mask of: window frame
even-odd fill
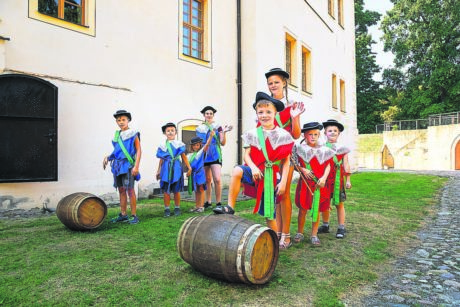
[[[338,110],[337,99],[337,75],[334,73],[333,72],[331,79],[331,90],[332,94],[331,101],[332,107],[334,110]]]
[[[344,113],[346,113],[346,100],[345,93],[346,95],[345,81],[342,79],[340,79],[339,82],[340,100],[340,111]]]
[[[77,25],[82,26],[86,26],[86,9],[87,3],[86,5],[86,0],[81,0],[81,5],[74,4],[67,0],[57,0],[58,12],[57,16],[46,14],[48,13],[37,11],[41,14],[49,16],[55,18]],[[77,23],[69,20],[65,18],[65,4],[67,3],[77,7],[81,7],[81,23]],[[40,2],[40,0],[37,1]]]
[[[311,55],[311,50],[303,44],[301,47],[301,52],[302,74],[302,78],[301,87],[302,91],[306,93],[311,95],[312,93],[312,71],[311,62],[312,64]]]
[[[297,39],[292,35],[286,32],[285,35],[285,68],[288,73],[289,73],[290,77],[288,80],[289,85],[296,87],[297,72]]]
[[[182,16],[183,20],[183,49],[182,51],[184,55],[196,58],[200,60],[204,60],[203,54],[204,44],[203,38],[204,36],[204,23],[203,18],[204,0],[183,0],[183,7],[186,7],[185,2],[188,1],[188,14],[184,10]],[[193,33],[198,33],[197,49],[192,46],[194,46],[193,42],[196,41],[193,37]],[[198,13],[197,19],[198,21],[198,25],[193,25],[194,14],[195,9]],[[186,40],[185,32],[186,27],[189,32],[189,36]],[[184,15],[189,15],[189,22],[185,21]],[[198,8],[194,8],[194,3],[198,3]],[[189,49],[189,54],[183,51],[187,48]],[[185,47],[185,42],[188,41],[188,47]],[[194,52],[196,50],[198,56],[194,56]]]
[[[343,0],[337,0],[337,8],[338,8],[337,12],[338,16],[337,15],[338,23],[343,29],[344,25],[344,4]]]
[[[334,20],[335,18],[335,6],[334,4],[335,0],[328,0],[328,12],[329,16],[333,18]]]

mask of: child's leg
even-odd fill
[[[126,215],[127,207],[127,197],[126,188],[122,187],[118,187],[119,194],[120,200],[120,205],[121,213],[122,215]]]
[[[329,223],[330,217],[330,210],[327,210],[321,213],[322,217],[323,224],[324,223]]]
[[[318,233],[318,230],[320,218],[319,213],[316,221],[312,221],[312,228],[311,235],[312,237],[316,237]]]
[[[207,203],[211,203],[212,201],[212,174],[211,167],[209,166],[205,166],[204,169],[205,171],[207,188],[206,192],[206,196],[205,198]]]
[[[221,175],[221,165],[217,164],[213,164],[212,166],[211,164],[211,169],[212,177],[214,184],[215,193],[216,197],[216,203],[220,203],[221,201],[222,188]]]
[[[131,215],[136,215],[136,207],[137,203],[136,196],[134,188],[128,188],[127,192],[129,196],[131,211]]]
[[[299,208],[298,221],[298,226],[297,233],[303,233],[305,224],[306,216],[308,210],[301,208]]]
[[[169,193],[164,193],[164,206],[168,208],[169,208],[170,204],[170,200],[171,198]]]
[[[292,206],[290,189],[293,175],[294,167],[290,166],[287,179],[286,186],[286,190],[281,200],[281,211],[279,211],[281,216],[281,226],[279,229],[285,234],[290,234],[290,228],[292,212]],[[286,237],[285,240],[286,244],[290,242],[290,237]]]
[[[276,232],[277,232],[278,229],[277,226],[276,220],[272,220],[266,219],[266,221],[267,227],[268,227]]]
[[[276,213],[277,211],[276,218],[276,222],[278,231],[277,234],[279,240],[281,237],[282,222],[282,220],[281,201],[280,203],[276,203]]]
[[[203,208],[204,206],[205,193],[204,193],[205,191],[203,185],[199,185],[201,186],[198,189],[199,196],[199,200],[198,207]]]
[[[344,225],[345,223],[345,212],[344,203],[342,202],[341,201],[337,207],[338,224],[340,225]]]
[[[233,208],[235,207],[237,197],[240,191],[241,185],[241,180],[243,176],[243,171],[244,170],[237,166],[233,169],[229,188],[228,201],[228,205]]]
[[[174,195],[174,199],[175,207],[180,207],[180,193],[178,192],[176,192],[172,195]]]

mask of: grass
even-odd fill
[[[19,306],[48,305],[62,306],[77,305],[160,305],[164,306],[183,305],[195,306],[199,305],[334,306],[342,306],[341,298],[375,281],[388,267],[390,261],[405,251],[409,245],[416,241],[415,232],[430,214],[437,202],[437,193],[447,179],[431,176],[390,173],[360,173],[352,176],[353,189],[347,194],[347,237],[343,240],[335,239],[334,233],[320,235],[322,246],[315,248],[304,242],[280,253],[280,258],[272,280],[266,285],[233,284],[209,278],[194,270],[179,257],[176,248],[176,240],[181,224],[193,214],[184,213],[179,217],[163,218],[163,207],[159,202],[142,201],[137,210],[142,222],[136,225],[105,223],[96,230],[85,232],[69,231],[56,217],[8,220],[0,220],[0,305]],[[238,202],[236,214],[263,224],[263,219],[251,213],[253,201]],[[295,233],[298,209],[294,209],[291,231]],[[182,211],[188,211],[194,204],[182,203]],[[109,209],[109,218],[117,214],[118,209]],[[334,210],[331,217],[332,229],[336,227]],[[307,222],[306,236],[311,228]]]

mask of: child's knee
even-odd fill
[[[127,192],[130,197],[134,197],[133,196],[135,197],[135,192],[134,188],[129,188],[128,187]]]
[[[232,177],[241,178],[242,178],[243,174],[243,170],[240,167],[236,166],[235,168],[234,166],[232,173]]]
[[[125,194],[127,190],[126,189],[125,187],[118,187],[118,190],[120,194]]]

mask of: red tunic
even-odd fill
[[[321,178],[324,174],[325,170],[333,155],[333,151],[325,146],[321,147],[313,148],[305,144],[299,144],[301,145],[296,145],[295,152],[299,165],[305,168],[307,163],[309,163],[313,173],[317,179]],[[300,177],[296,189],[295,202],[297,207],[309,210],[312,208],[313,194],[316,189],[316,182],[307,178],[307,183],[310,188],[309,191],[304,182]],[[327,188],[325,187],[320,189],[320,202],[319,211],[323,212],[329,209],[328,198],[329,193]]]
[[[340,190],[344,190],[345,189],[344,182],[344,176],[345,172],[343,162],[343,157],[351,151],[346,147],[333,142],[331,149],[334,150],[338,162],[342,162],[339,169],[340,173]],[[337,170],[333,159],[332,158],[330,162],[331,166],[331,170],[328,177],[326,184],[326,186],[328,190],[329,200],[333,198],[335,179]]]

